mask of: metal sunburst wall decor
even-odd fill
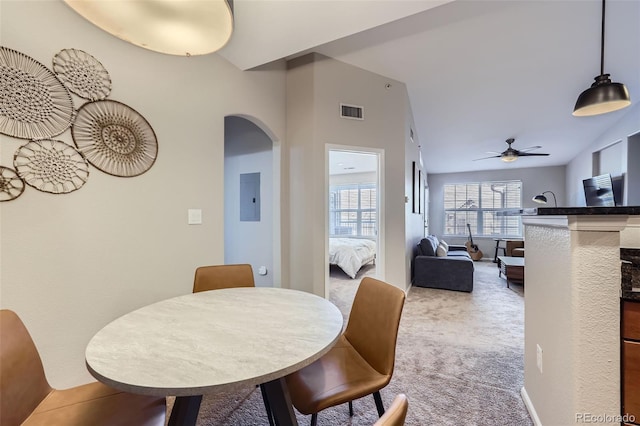
[[[0,166],[0,202],[13,200],[20,196],[24,192],[25,186],[24,181],[20,178],[15,170],[4,166]]]
[[[72,127],[72,137],[79,151],[83,153],[91,164],[104,172],[115,176],[126,177],[137,176],[147,171],[154,163],[157,155],[158,147],[155,133],[145,118],[132,108],[122,103],[110,100],[85,103],[79,110],[75,121]]]
[[[81,97],[92,101],[105,99],[111,93],[111,80],[108,72],[102,64],[93,56],[83,51],[75,49],[63,49],[53,57],[53,70],[63,84],[72,92]]]
[[[41,191],[56,194],[68,193],[81,188],[86,182],[89,176],[88,163],[84,156],[75,147],[58,140],[42,140],[29,142],[19,148],[14,155],[14,166],[19,176],[30,186]]]
[[[69,128],[72,122],[74,113],[73,101],[69,92],[52,71],[34,59],[15,50],[0,46],[0,133],[14,137],[33,140],[46,139],[60,134]]]

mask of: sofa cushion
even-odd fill
[[[448,245],[446,242],[442,241],[440,241],[438,246],[436,250],[436,256],[440,257],[444,257],[447,256],[448,250]]]
[[[451,251],[451,250],[447,253],[447,257],[456,258],[464,258],[471,259],[471,257],[469,253],[465,250],[466,251],[459,250],[461,251]]]
[[[420,245],[421,254],[424,256],[436,256],[436,250],[438,246],[439,242],[438,238],[432,234],[421,240]]]

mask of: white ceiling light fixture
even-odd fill
[[[138,46],[154,51],[172,55],[187,56],[209,54],[222,48],[230,39],[233,29],[233,0],[63,0],[67,5],[93,24],[119,38]]]

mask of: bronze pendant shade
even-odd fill
[[[628,92],[624,84],[612,82],[608,74],[604,74],[604,45],[605,23],[605,0],[602,0],[601,55],[601,60],[600,75],[595,78],[595,82],[587,89],[580,94],[575,105],[573,116],[591,116],[619,110],[631,104],[630,97]]]

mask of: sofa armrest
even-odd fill
[[[467,251],[467,247],[464,245],[449,245],[449,251]]]
[[[473,281],[474,263],[470,258],[464,257],[444,257],[416,256],[414,260],[414,273],[413,284],[417,286],[470,292],[473,288]]]

